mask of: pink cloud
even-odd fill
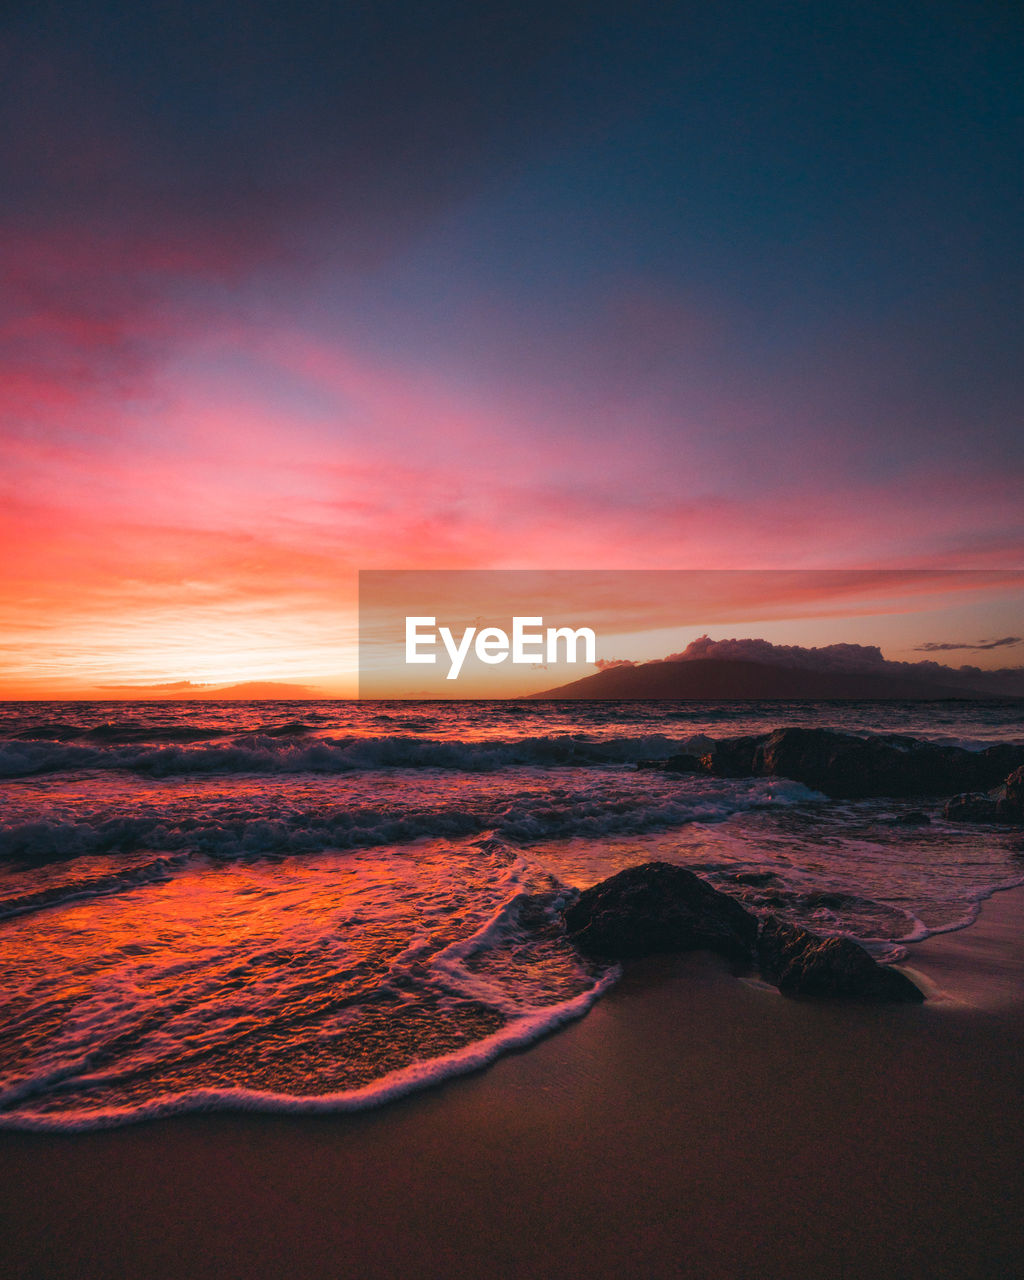
[[[186,290],[240,270],[243,259],[213,241],[194,251],[139,242],[122,257],[117,243],[71,238],[28,243],[1,318],[11,357],[0,373],[5,413],[2,536],[15,549],[0,577],[0,605],[8,622],[31,626],[36,640],[88,623],[91,644],[103,646],[103,621],[136,620],[142,650],[167,623],[169,609],[204,617],[229,635],[233,619],[276,617],[298,647],[326,653],[323,635],[353,617],[356,569],[396,567],[685,568],[1013,566],[1022,562],[1018,479],[1012,472],[952,475],[939,464],[898,480],[820,482],[797,468],[786,482],[743,494],[707,486],[708,459],[692,471],[683,430],[674,466],[665,465],[665,427],[655,403],[625,429],[595,438],[569,404],[536,409],[537,390],[471,388],[443,367],[427,369],[375,353],[367,345],[311,335],[272,316],[229,315]],[[310,618],[306,642],[293,626],[297,609]],[[133,661],[119,641],[112,649],[123,664]],[[66,653],[51,670],[74,669]]]

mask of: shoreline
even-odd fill
[[[793,1001],[733,975],[715,958],[694,954],[635,963],[583,1019],[480,1070],[372,1111],[339,1115],[195,1114],[86,1134],[0,1133],[0,1187],[6,1260],[11,1277],[255,1277],[615,1276],[756,1278],[820,1276],[979,1277],[1017,1273],[1024,1266],[1021,1076],[1024,1044],[1024,887],[988,898],[971,928],[914,943],[904,967],[931,987],[924,1006],[875,1006]]]
[[[1024,1019],[1024,883],[995,891],[980,902],[978,918],[968,926],[932,935],[920,941],[904,944],[908,952],[906,959],[895,966],[920,983],[927,997],[925,1006],[1010,1012],[1016,1005]]]

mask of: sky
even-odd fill
[[[495,3],[32,3],[5,5],[0,44],[0,539],[0,697],[41,697],[249,681],[288,681],[335,693],[354,691],[359,569],[1013,569],[1023,566],[1021,13],[1012,3]],[[925,644],[978,644],[1021,630],[1006,599],[975,616],[954,596],[911,636],[880,614],[874,642],[900,656]],[[802,619],[791,642],[865,641]],[[1012,653],[976,651],[969,660],[1004,665]]]

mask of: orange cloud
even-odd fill
[[[761,568],[875,564],[899,568],[1020,563],[1020,541],[1010,533],[1018,495],[1011,476],[970,483],[936,472],[910,491],[895,481],[837,492],[795,487],[743,497],[699,490],[689,483],[684,456],[676,473],[653,472],[627,433],[590,451],[584,423],[554,414],[530,421],[523,402],[494,400],[445,376],[266,323],[235,323],[217,336],[155,322],[142,329],[173,345],[175,358],[86,362],[92,374],[79,378],[71,366],[50,382],[40,362],[0,388],[17,410],[5,437],[0,535],[11,551],[0,570],[0,611],[6,640],[0,654],[0,689],[65,692],[116,682],[283,680],[344,683],[354,670],[355,575],[358,568]],[[44,313],[19,333],[57,344],[60,365],[69,350],[108,352],[131,342],[131,307],[102,322]],[[977,510],[986,510],[989,532],[958,541],[957,529],[977,528]],[[817,607],[795,587],[783,597],[788,608]],[[736,607],[748,616],[759,597],[753,584]],[[903,587],[877,587],[889,604]]]

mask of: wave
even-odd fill
[[[508,738],[423,737],[414,730],[431,726],[404,718],[402,726],[415,732],[364,736],[321,736],[312,717],[243,731],[210,725],[152,724],[130,721],[110,722],[87,729],[50,723],[0,741],[0,780],[72,771],[114,770],[154,777],[231,774],[270,775],[306,773],[337,774],[384,769],[432,769],[484,773],[520,766],[557,767],[636,764],[663,760],[678,753],[700,756],[714,749],[717,740],[703,731],[684,736],[661,732],[640,732],[619,736],[591,736],[579,731]],[[943,731],[910,735],[874,734],[858,728],[851,731],[859,736],[880,738],[904,746],[927,742],[979,752],[995,748],[992,739]],[[389,718],[383,715],[374,717],[379,724]],[[1004,747],[1020,740],[1007,738]]]
[[[270,818],[257,810],[227,817],[189,815],[175,819],[164,810],[98,820],[40,820],[0,827],[0,859],[39,863],[88,855],[148,850],[155,852],[196,852],[219,858],[268,854],[294,854],[412,842],[422,837],[463,837],[491,831],[516,842],[581,836],[626,835],[666,829],[694,822],[719,822],[739,812],[768,807],[792,806],[821,801],[823,797],[800,784],[773,779],[703,780],[699,786],[675,787],[661,796],[633,793],[595,794],[586,788],[539,797],[536,792],[479,797],[462,807],[438,805],[398,810],[384,807],[304,808]]]
[[[413,1063],[361,1087],[319,1095],[288,1094],[242,1088],[201,1088],[162,1095],[139,1105],[101,1107],[84,1112],[44,1112],[25,1108],[0,1114],[0,1130],[81,1132],[117,1127],[147,1120],[195,1112],[230,1111],[301,1114],[352,1112],[371,1109],[419,1090],[480,1069],[512,1049],[525,1047],[562,1025],[581,1017],[619,976],[616,968],[595,983],[591,989],[562,1002],[524,1014],[492,1035],[445,1055]],[[36,1082],[40,1088],[54,1082],[48,1079]]]
[[[387,768],[437,768],[466,771],[494,771],[517,765],[558,766],[635,763],[647,759],[661,759],[689,749],[705,749],[706,738],[681,740],[661,734],[593,740],[571,734],[531,737],[515,740],[446,740],[399,736],[321,738],[292,741],[306,726],[287,725],[268,733],[234,736],[230,742],[204,742],[200,744],[138,745],[121,741],[107,745],[30,740],[7,741],[0,746],[0,777],[13,778],[72,770],[127,770],[157,777],[194,773],[339,773]]]
[[[549,876],[535,877],[517,851],[492,838],[463,849],[492,898],[477,899],[463,917],[468,926],[440,936],[435,928],[414,928],[406,943],[378,969],[369,963],[353,966],[345,937],[328,929],[310,952],[308,927],[300,922],[291,936],[284,918],[284,954],[291,956],[291,941],[304,940],[303,965],[276,965],[268,988],[248,980],[241,988],[228,981],[239,970],[250,976],[267,935],[242,934],[199,951],[173,988],[174,1000],[154,1005],[147,997],[162,976],[164,988],[181,960],[176,950],[165,958],[162,975],[147,970],[147,985],[120,973],[117,1000],[87,994],[76,1023],[61,1021],[52,1039],[19,1058],[0,1097],[0,1128],[70,1130],[103,1128],[180,1112],[229,1108],[274,1111],[347,1111],[365,1109],[485,1065],[505,1051],[528,1044],[566,1022],[582,1015],[619,975],[618,965],[586,960],[568,943],[559,913],[577,891]],[[360,1030],[360,1016],[385,1007],[419,1012],[418,1033],[405,1062],[379,1058],[380,1019]],[[261,1057],[260,1044],[279,1046],[285,1038],[292,1056],[311,1052],[322,1066],[326,1044],[338,1044],[323,1073],[294,1077],[281,1066],[280,1051]],[[224,1066],[249,1045],[247,1087],[224,1087]],[[460,1010],[469,1017],[469,1040],[445,1015]],[[38,1009],[46,1010],[46,991],[31,993]]]

